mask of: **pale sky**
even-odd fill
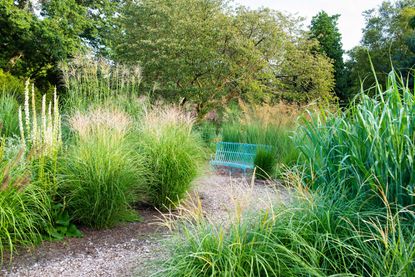
[[[362,37],[362,29],[364,26],[364,19],[362,15],[362,12],[369,9],[376,8],[384,1],[382,0],[235,0],[236,3],[252,8],[266,7],[298,15],[306,18],[306,26],[309,26],[312,17],[322,10],[326,11],[329,15],[340,14],[341,16],[339,20],[339,29],[342,35],[343,46],[344,50],[349,50],[355,46],[358,45]]]

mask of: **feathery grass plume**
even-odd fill
[[[87,139],[88,137],[99,129],[106,129],[110,130],[114,134],[120,136],[124,136],[129,130],[131,126],[132,122],[129,116],[123,112],[115,108],[107,109],[102,108],[98,107],[90,110],[89,112],[85,113],[78,111],[69,119],[69,123],[72,129],[76,131],[80,138],[84,138]]]
[[[143,165],[142,157],[134,149],[133,138],[130,134],[131,121],[127,115],[120,111],[97,108],[83,113],[78,112],[71,117],[69,121],[72,129],[76,132],[76,140],[70,147],[65,158],[60,161],[60,168],[62,183],[60,194],[65,196],[69,213],[76,222],[99,229],[113,226],[119,222],[137,220],[138,215],[132,208],[133,203],[142,198],[141,194],[146,169]]]
[[[141,71],[140,67],[120,64],[110,64],[106,59],[97,59],[85,56],[78,56],[69,62],[61,64],[61,68],[64,74],[65,83],[68,90],[68,96],[65,107],[75,110],[86,109],[92,104],[98,105],[110,100],[121,96],[131,98],[139,96],[139,86],[141,82]]]
[[[137,149],[144,157],[146,166],[150,171],[147,175],[147,189],[148,201],[153,205],[160,209],[167,209],[172,206],[174,207],[184,197],[191,186],[192,182],[199,172],[199,168],[203,155],[202,143],[200,137],[192,130],[194,119],[190,115],[175,107],[167,107],[155,107],[149,111],[142,119],[138,141]]]

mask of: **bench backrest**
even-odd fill
[[[216,148],[215,160],[225,162],[238,164],[249,165],[251,166],[254,165],[254,162],[257,151],[259,148],[264,149],[271,152],[271,146],[267,145],[247,144],[243,143],[225,142],[218,142]]]

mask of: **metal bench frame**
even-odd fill
[[[254,169],[255,165],[254,163],[256,155],[258,149],[264,149],[268,151],[272,151],[272,147],[268,145],[256,144],[237,143],[231,142],[218,142],[216,146],[216,151],[215,156],[211,159],[210,164],[213,166],[225,166],[229,167],[242,169],[245,174],[247,169]]]

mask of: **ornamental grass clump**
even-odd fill
[[[13,96],[5,94],[1,94],[0,97],[0,136],[11,137],[19,135],[19,123],[17,115],[18,113],[19,105],[17,101]]]
[[[155,107],[143,117],[140,131],[138,148],[145,160],[145,165],[148,169],[146,189],[147,193],[147,201],[159,209],[166,209],[170,207],[174,207],[184,197],[191,186],[192,182],[198,174],[200,165],[203,155],[202,143],[200,137],[192,130],[194,119],[177,108],[171,107]]]
[[[84,113],[77,113],[69,120],[71,127],[76,134],[74,144],[70,146],[60,166],[62,182],[60,194],[66,199],[68,211],[74,221],[84,225],[96,228],[104,228],[113,226],[121,221],[137,220],[138,216],[131,206],[141,197],[139,193],[143,180],[144,169],[141,158],[134,150],[129,134],[131,122],[127,115],[117,110],[109,110],[95,109]]]
[[[38,186],[32,182],[30,170],[21,163],[24,153],[23,149],[16,155],[11,158],[4,157],[4,145],[1,141],[0,146],[0,264],[2,264],[5,252],[8,256],[11,259],[17,245],[31,245],[35,243],[40,242],[45,231],[51,224],[50,211],[51,203],[50,199],[45,190]]]
[[[415,145],[415,127],[414,123],[415,113],[415,96],[410,87],[402,82],[394,71],[389,76],[386,88],[382,89],[379,83],[370,93],[375,96],[370,97],[362,91],[357,97],[351,107],[344,113],[340,115],[325,112],[317,116],[311,121],[305,122],[299,142],[299,146],[306,163],[307,178],[313,189],[322,189],[335,183],[336,189],[344,191],[351,196],[364,193],[368,198],[376,196],[379,192],[379,187],[385,194],[388,202],[404,207],[415,204],[415,173],[414,169]]]
[[[365,212],[360,209],[363,197],[352,199],[345,198],[332,201],[331,195],[324,195],[317,193],[309,193],[300,186],[292,196],[290,203],[284,205],[278,204],[259,212],[249,213],[231,220],[229,226],[214,223],[202,217],[189,219],[185,216],[175,222],[176,233],[172,240],[167,242],[170,247],[170,254],[155,276],[338,276],[412,276],[415,269],[414,259],[415,251],[414,224],[404,218],[413,218],[414,212],[404,209],[393,213],[388,203],[384,202],[383,208]]]

